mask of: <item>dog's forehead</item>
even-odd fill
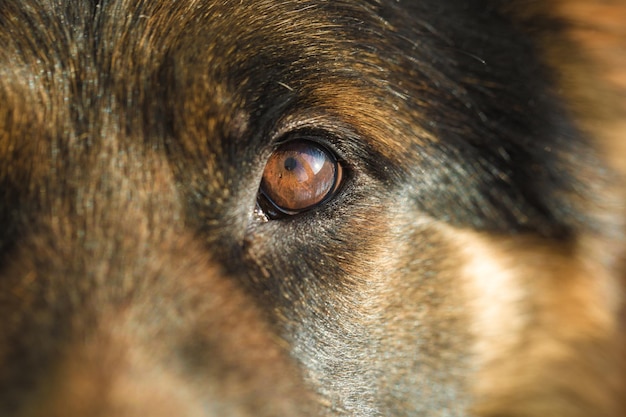
[[[0,100],[0,160],[0,177],[31,182],[77,160],[70,157],[93,144],[100,146],[121,142],[127,151],[133,146],[161,150],[170,146],[210,168],[187,175],[217,180],[222,176],[246,174],[241,168],[256,161],[260,171],[274,136],[295,127],[317,127],[339,138],[352,162],[390,178],[412,177],[408,191],[423,212],[453,223],[482,228],[550,228],[575,211],[559,203],[546,207],[571,179],[566,158],[580,142],[578,135],[547,85],[548,77],[535,52],[506,18],[452,1],[443,3],[432,0],[399,5],[395,2],[203,1],[152,2],[125,0],[45,3],[11,0],[0,3]],[[214,189],[229,188],[227,178]],[[559,156],[550,149],[561,149]]]
[[[195,1],[164,2],[121,1],[58,3],[44,7],[28,7],[28,2],[5,2],[0,8],[2,77],[0,87],[5,103],[5,122],[26,125],[38,124],[40,130],[54,129],[50,136],[65,137],[73,130],[76,136],[93,135],[103,123],[117,123],[133,129],[150,129],[161,118],[188,117],[183,112],[203,113],[208,128],[219,128],[219,122],[233,118],[238,125],[248,119],[235,110],[240,109],[260,115],[282,106],[285,100],[297,98],[312,107],[324,101],[329,107],[328,95],[336,99],[343,86],[346,97],[358,90],[368,78],[370,83],[383,83],[383,77],[366,77],[364,73],[383,69],[374,53],[366,59],[353,58],[364,48],[347,38],[348,22],[339,22],[333,17],[350,15],[338,5],[319,10],[322,6],[313,2],[289,2],[255,1],[239,3]],[[379,23],[369,8],[357,6],[371,31]],[[349,61],[359,61],[358,65],[344,65]]]

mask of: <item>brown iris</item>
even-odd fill
[[[261,192],[276,208],[287,214],[294,214],[313,207],[324,202],[337,190],[342,178],[342,168],[333,155],[323,147],[315,142],[303,140],[289,142],[282,145],[270,156],[264,171],[261,186]]]

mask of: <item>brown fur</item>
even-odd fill
[[[626,13],[624,1],[367,1],[105,1],[5,0],[0,3],[0,322],[0,416],[40,417],[119,416],[337,416],[618,417],[626,414],[625,214],[626,134],[625,32],[618,17]],[[270,211],[260,199],[259,186],[266,161],[282,142],[304,139],[329,147],[344,166],[346,182],[324,204],[293,216]]]

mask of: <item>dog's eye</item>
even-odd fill
[[[260,196],[266,199],[283,214],[295,214],[312,208],[327,201],[334,195],[342,181],[343,170],[341,165],[333,154],[320,144],[309,140],[295,140],[283,144],[270,156],[263,174],[260,190]],[[274,217],[269,209],[271,218]]]

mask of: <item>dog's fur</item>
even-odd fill
[[[577,1],[417,0],[240,0],[1,0],[0,17],[0,415],[16,417],[143,416],[349,416],[616,417],[625,415],[624,318],[624,113],[620,66],[624,31],[611,17],[624,13],[625,5]],[[322,143],[342,163],[345,179],[332,199],[298,214],[269,213],[257,200],[265,164],[280,143],[304,138]]]

